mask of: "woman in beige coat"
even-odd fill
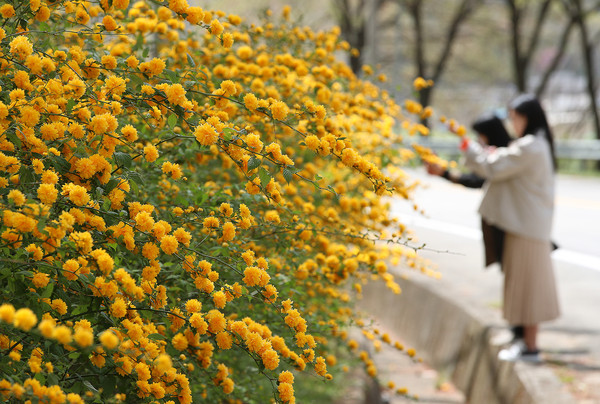
[[[530,95],[521,95],[510,104],[510,117],[518,138],[508,146],[489,151],[484,150],[475,142],[464,141],[461,147],[465,153],[465,164],[477,174],[487,179],[485,193],[479,209],[481,216],[489,223],[503,230],[506,234],[502,260],[505,273],[503,315],[510,325],[524,324],[524,341],[517,341],[510,347],[499,352],[499,358],[503,360],[528,360],[539,361],[537,342],[538,324],[559,317],[558,300],[550,254],[551,244],[550,240],[554,206],[554,175],[556,168],[553,139],[545,114],[538,100]]]

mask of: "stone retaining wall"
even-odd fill
[[[419,281],[417,274],[411,279],[399,279],[402,295],[395,295],[381,282],[371,282],[363,288],[363,298],[359,306],[405,342],[415,348],[419,356],[439,371],[447,374],[456,387],[462,391],[470,404],[563,404],[571,404],[576,401],[564,388],[551,369],[542,365],[502,362],[497,360],[498,347],[491,344],[490,339],[493,330],[501,326],[493,321],[485,308],[469,307],[456,296],[452,296],[432,283]]]

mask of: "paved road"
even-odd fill
[[[549,366],[555,366],[558,375],[579,398],[581,403],[600,402],[600,179],[559,176],[557,180],[556,208],[553,238],[562,248],[552,253],[561,302],[562,315],[558,320],[542,325],[539,343]],[[502,323],[500,316],[502,277],[497,268],[483,269],[482,247],[477,210],[481,197],[481,191],[469,189],[448,182],[443,179],[429,176],[421,168],[409,172],[412,178],[419,179],[424,186],[415,193],[415,198],[424,215],[414,211],[411,204],[404,201],[394,201],[392,207],[393,214],[414,230],[414,245],[425,243],[425,248],[419,254],[435,263],[443,277],[439,286],[456,292],[457,297],[471,304],[493,307],[497,316],[494,320]]]

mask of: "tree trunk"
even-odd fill
[[[585,12],[582,7],[581,0],[572,0],[575,7],[576,15],[576,23],[580,32],[581,49],[583,58],[587,82],[587,89],[590,100],[590,110],[592,114],[593,125],[597,139],[600,139],[600,118],[598,112],[598,105],[596,97],[596,77],[594,67],[594,62],[593,47],[590,41],[589,35],[585,19]],[[600,169],[600,160],[596,166],[599,171]]]
[[[416,76],[431,79],[435,82],[440,79],[447,65],[453,46],[456,41],[461,24],[465,21],[474,10],[475,4],[479,3],[479,0],[463,0],[456,10],[449,25],[439,56],[432,67],[428,66],[426,61],[425,36],[423,25],[423,0],[415,0],[404,3],[412,19],[415,38],[415,64]],[[423,107],[431,105],[433,95],[434,87],[429,87],[419,91],[419,101]],[[428,126],[428,119],[421,119],[423,125]]]
[[[517,4],[516,0],[507,0],[507,4],[509,7],[511,26],[511,47],[513,58],[513,69],[514,81],[517,88],[518,92],[526,92],[526,69],[521,53],[521,43],[522,37],[520,27],[521,15],[522,9]]]
[[[560,43],[558,47],[558,50],[551,63],[544,73],[544,74],[540,83],[535,91],[536,95],[539,99],[544,92],[551,76],[556,70],[565,53],[570,36],[572,30],[575,25],[575,18],[571,17],[569,20],[562,33]]]

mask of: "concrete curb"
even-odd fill
[[[451,380],[465,395],[467,402],[475,404],[531,404],[538,403],[569,404],[577,402],[566,390],[552,370],[542,364],[512,363],[502,362],[497,359],[499,347],[492,345],[490,338],[493,332],[503,326],[490,315],[491,309],[474,307],[469,305],[430,280],[420,280],[417,273],[412,279],[398,279],[403,293],[397,296],[381,282],[371,282],[363,288],[363,297],[358,307],[367,312],[392,332],[416,349],[419,356],[439,371],[449,376]]]

